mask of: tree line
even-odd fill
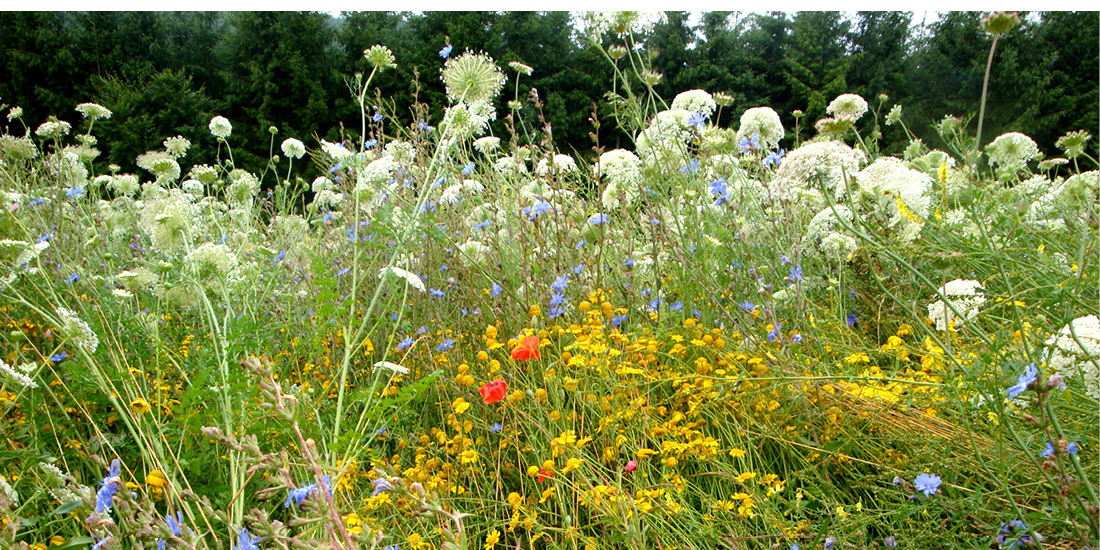
[[[279,128],[276,145],[285,137],[337,139],[356,135],[360,112],[353,96],[354,74],[371,71],[362,51],[377,43],[392,49],[399,67],[376,75],[368,101],[403,126],[414,122],[414,104],[428,105],[421,115],[432,125],[440,120],[447,100],[439,77],[444,46],[453,45],[452,57],[468,49],[488,53],[503,67],[515,60],[533,67],[533,75],[520,77],[518,93],[513,71],[497,109],[507,114],[506,101],[519,99],[524,106],[513,124],[540,127],[549,122],[558,151],[591,156],[594,133],[604,145],[628,146],[631,138],[615,126],[603,96],[613,88],[613,69],[566,12],[370,12],[330,14],[303,12],[9,12],[1,14],[0,103],[20,106],[31,129],[50,115],[79,124],[74,105],[92,100],[114,111],[111,119],[97,123],[99,161],[132,170],[135,157],[177,133],[193,141],[191,159],[208,162],[216,145],[205,126],[215,114],[229,118],[234,126],[232,141],[236,165],[255,170],[264,165],[272,138],[269,127]],[[663,76],[653,88],[668,101],[680,91],[698,88],[733,95],[734,104],[722,110],[720,124],[735,126],[742,110],[766,104],[779,112],[788,130],[794,127],[793,111],[804,111],[803,129],[822,116],[829,101],[841,93],[860,93],[873,104],[885,93],[885,110],[900,103],[910,128],[933,148],[939,141],[931,126],[946,115],[964,116],[977,112],[991,37],[980,30],[981,12],[945,12],[931,24],[915,24],[910,12],[705,13],[694,27],[685,12],[666,12],[662,19],[634,35],[652,69]],[[1058,137],[1070,130],[1098,128],[1098,12],[1037,12],[1023,15],[1023,22],[999,41],[991,73],[983,142],[1009,130],[1027,133],[1050,155]],[[884,128],[894,154],[905,144],[900,128]],[[604,33],[604,46],[623,42],[615,33]],[[496,121],[493,133],[503,135],[505,120]],[[601,122],[598,131],[590,121],[594,114]]]

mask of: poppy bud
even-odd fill
[[[636,469],[638,465],[636,461],[632,460],[625,465],[625,472],[628,473],[632,472]]]

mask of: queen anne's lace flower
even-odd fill
[[[470,103],[481,101],[491,102],[499,93],[505,81],[504,74],[490,57],[484,54],[467,52],[457,57],[448,59],[442,71],[442,76],[448,97],[452,102],[457,103],[461,102]]]
[[[838,141],[825,141],[806,144],[787,154],[777,171],[771,185],[779,197],[784,197],[799,189],[825,190],[831,193],[834,199],[838,200],[844,197],[848,190],[847,179],[855,175],[866,160],[865,154]]]
[[[229,120],[222,116],[216,116],[209,122],[209,129],[212,135],[223,139],[229,137],[232,131],[232,126]]]
[[[379,279],[385,279],[387,275],[391,275],[403,280],[409,285],[421,292],[426,292],[426,287],[421,278],[414,273],[398,267],[390,266],[379,271]]]
[[[701,112],[709,117],[713,114],[717,107],[717,105],[710,93],[700,89],[696,89],[683,92],[677,95],[672,102],[671,109],[676,110],[685,110],[691,113]]]
[[[1080,375],[1084,382],[1086,394],[1095,399],[1100,399],[1100,319],[1095,314],[1074,319],[1046,341],[1049,366],[1067,378]]]
[[[902,160],[892,157],[882,157],[855,175],[856,180],[863,191],[876,197],[876,206],[879,213],[889,220],[889,226],[897,231],[899,238],[906,243],[916,238],[929,215],[931,202],[932,179],[924,173],[908,168]]]
[[[951,327],[959,328],[966,321],[975,318],[979,312],[979,306],[986,301],[982,292],[981,285],[978,281],[956,279],[946,284],[938,290],[948,301],[950,305],[942,300],[937,300],[928,306],[928,315],[936,324],[937,330],[946,331]],[[957,315],[954,310],[959,311]]]
[[[84,321],[73,311],[63,307],[59,307],[55,310],[62,323],[58,330],[74,345],[83,348],[90,353],[94,353],[98,346],[99,339],[89,325]]]
[[[865,114],[868,108],[868,103],[864,98],[857,94],[842,94],[833,100],[829,105],[826,112],[837,117],[848,117],[853,120],[857,120]]]
[[[773,149],[777,147],[780,139],[784,138],[785,132],[780,117],[774,110],[768,107],[759,107],[746,110],[740,118],[740,126],[737,133],[737,142],[754,134],[758,134],[762,146],[767,149]]]
[[[1025,167],[1026,163],[1039,155],[1038,145],[1029,137],[1021,133],[1013,132],[1001,135],[985,147],[991,163],[1008,170],[1018,170]]]
[[[82,114],[86,118],[94,120],[101,119],[108,119],[112,116],[112,112],[103,106],[95,103],[81,103],[75,109]]]
[[[281,149],[286,157],[290,158],[299,159],[303,157],[305,153],[305,146],[300,140],[293,138],[287,138],[281,145]]]
[[[25,374],[18,371],[1,359],[0,360],[0,378],[17,386],[25,388],[37,388],[37,383],[31,378]]]

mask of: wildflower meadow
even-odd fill
[[[1064,127],[1053,151],[1020,132],[982,136],[989,81],[970,114],[915,121],[886,95],[836,94],[819,117],[735,103],[725,90],[686,89],[664,98],[653,89],[663,76],[633,39],[631,14],[593,16],[588,45],[616,77],[587,124],[618,126],[631,142],[592,144],[591,156],[556,148],[538,96],[524,87],[539,59],[499,63],[485,53],[448,44],[437,60],[446,95],[441,117],[390,109],[373,85],[403,62],[384,44],[364,48],[367,71],[346,77],[359,116],[342,122],[338,140],[270,130],[261,171],[238,167],[235,120],[218,115],[196,134],[156,136],[130,172],[97,159],[97,130],[114,107],[89,101],[72,106],[81,121],[26,120],[20,106],[3,104],[7,123],[0,144],[0,549],[678,550],[936,548],[1097,548],[1100,358],[1100,174],[1092,128]],[[993,46],[1020,21],[1015,13],[991,13],[981,23]],[[943,145],[928,145],[910,129],[931,127]],[[195,158],[193,140],[214,142],[210,156]],[[541,124],[519,124],[521,108]],[[886,129],[908,138],[887,144]]]

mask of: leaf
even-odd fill
[[[54,510],[51,514],[58,515],[63,515],[73,511],[80,507],[84,503],[79,500],[74,500],[63,504]]]

